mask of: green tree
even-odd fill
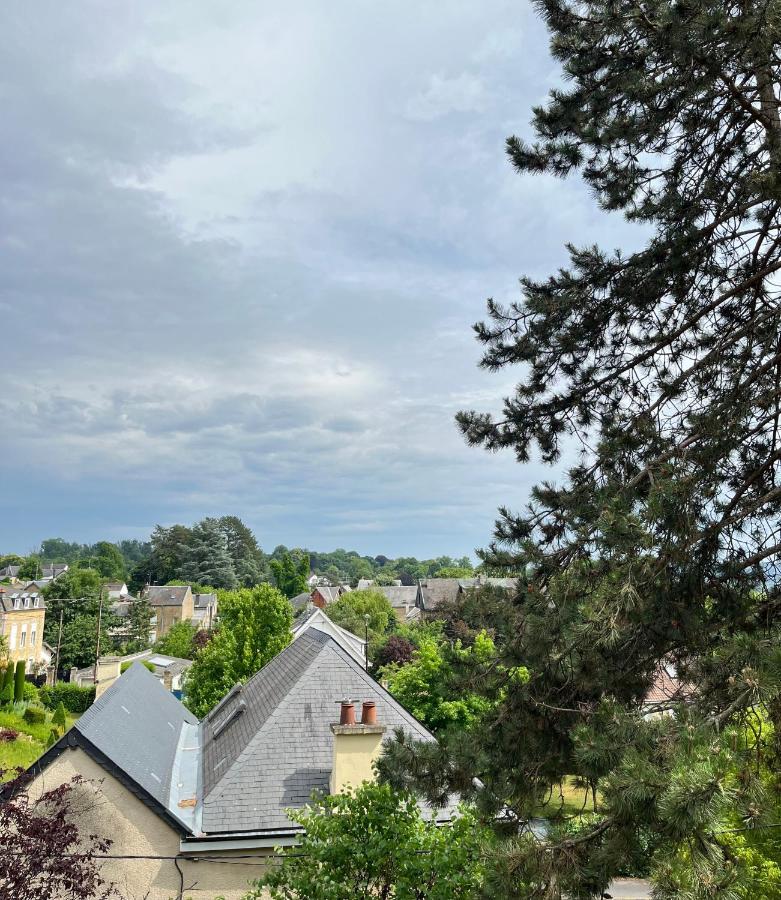
[[[172,579],[180,577],[184,560],[189,550],[191,539],[191,528],[178,524],[167,528],[156,524],[150,539],[151,551],[148,558],[139,562],[133,572],[133,585],[135,589],[147,582],[154,584],[166,584]]]
[[[237,577],[224,532],[218,519],[206,517],[189,531],[187,546],[183,549],[181,562],[177,576],[188,581],[213,585],[217,588],[234,589],[237,585]]]
[[[26,665],[24,660],[20,660],[16,662],[14,681],[14,702],[20,702],[24,700],[24,688]]]
[[[156,641],[155,649],[160,652],[172,656],[185,659],[192,659],[195,654],[194,638],[198,630],[197,626],[185,621],[174,623],[165,636]]]
[[[5,699],[5,694],[10,687],[11,693],[11,699],[13,699],[13,693],[14,675],[15,671],[13,662],[9,660],[3,672],[2,691],[3,698]]]
[[[36,555],[31,555],[26,558],[20,566],[18,576],[19,580],[34,580],[41,577],[42,571],[42,566],[40,557]]]
[[[125,561],[118,547],[111,543],[102,541],[97,543],[93,549],[94,554],[91,559],[92,566],[96,569],[103,579],[115,582],[123,582],[127,576]]]
[[[278,558],[271,559],[270,566],[276,587],[289,599],[308,590],[308,580],[310,573],[310,565],[309,556],[296,551],[292,553],[284,550]]]
[[[228,552],[231,558],[236,577],[240,586],[251,587],[268,580],[268,570],[265,556],[251,530],[236,516],[223,516],[218,520],[219,527],[225,538]]]
[[[777,2],[628,2],[539,0],[555,53],[567,78],[534,113],[535,144],[509,139],[509,157],[519,173],[580,174],[603,210],[617,210],[640,226],[634,252],[570,246],[568,264],[546,279],[522,278],[520,299],[506,307],[489,300],[487,321],[475,326],[489,371],[517,365],[521,381],[495,414],[464,411],[457,419],[468,441],[494,451],[507,447],[524,464],[535,455],[554,465],[564,452],[577,460],[558,484],[544,483],[533,491],[530,508],[518,514],[502,508],[493,544],[483,556],[489,565],[530,574],[530,583],[506,603],[516,622],[513,639],[499,650],[506,665],[527,665],[532,674],[528,684],[509,688],[481,740],[444,751],[436,771],[479,771],[484,787],[523,813],[566,774],[578,773],[609,795],[591,828],[575,844],[550,840],[513,842],[504,858],[505,892],[533,875],[538,896],[596,896],[622,864],[624,849],[649,820],[690,875],[687,883],[681,870],[656,884],[658,897],[717,897],[727,866],[717,827],[726,800],[737,810],[758,781],[747,766],[739,789],[712,748],[727,725],[747,719],[756,703],[767,702],[772,719],[781,719],[778,680],[781,421],[781,288],[781,123],[779,109],[781,19]],[[644,721],[637,708],[664,660],[695,688],[691,707],[659,726]],[[676,852],[688,845],[688,861]]]
[[[436,578],[454,578],[458,579],[474,577],[474,572],[471,567],[453,566],[440,568],[436,573]]]
[[[100,595],[102,588],[102,578],[96,570],[72,568],[45,586],[42,592],[46,605],[46,614],[44,628],[44,637],[51,645],[56,646],[59,629],[60,614],[62,611],[64,627],[79,615],[97,616]],[[104,610],[108,604],[104,596]]]
[[[146,597],[140,596],[131,602],[128,613],[129,633],[129,639],[128,652],[137,652],[149,646],[151,629],[150,622],[154,614],[151,605]]]
[[[73,667],[83,668],[94,664],[97,638],[97,615],[79,614],[67,621],[63,628],[60,655],[60,671],[66,673]],[[111,651],[112,643],[108,630],[107,620],[104,616],[101,622],[101,655]]]
[[[382,568],[374,573],[373,580],[375,585],[382,586],[388,586],[392,585],[399,579],[398,574],[395,570]]]
[[[286,597],[270,585],[264,584],[254,588],[220,593],[220,620],[212,638],[196,655],[194,662],[187,674],[185,685],[185,703],[197,716],[202,717],[236,684],[245,682],[286,646],[291,640],[292,609]]]
[[[61,538],[52,538],[41,541],[40,554],[41,558],[49,562],[67,563],[69,564],[84,556],[89,555],[89,548],[85,545],[66,541]]]
[[[352,900],[371,897],[407,900],[450,900],[454,898],[474,898],[480,895],[482,883],[481,853],[486,836],[471,812],[463,811],[449,826],[441,827],[423,818],[413,796],[393,792],[385,785],[365,783],[354,792],[318,798],[309,806],[291,811],[290,817],[306,830],[300,844],[283,855],[282,862],[246,897],[261,898],[266,885],[275,900]]]
[[[449,728],[468,729],[481,719],[495,705],[481,693],[466,691],[456,675],[456,667],[469,670],[473,678],[479,678],[497,663],[497,654],[495,645],[485,632],[480,632],[470,648],[463,648],[458,640],[452,647],[443,640],[438,641],[432,636],[423,636],[409,663],[392,664],[379,671],[378,676],[393,696],[411,713],[433,731],[440,732]],[[525,669],[516,674],[516,679],[524,680],[529,675]]]
[[[21,566],[25,561],[24,557],[12,553],[0,556],[0,569],[10,566]]]
[[[325,611],[330,619],[360,637],[364,637],[367,626],[371,644],[382,638],[396,621],[393,609],[387,598],[379,591],[368,589],[348,592],[326,607]]]

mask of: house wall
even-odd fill
[[[314,605],[320,609],[324,609],[327,604],[325,599],[318,589],[315,589],[311,595],[311,600]]]
[[[240,900],[247,893],[249,882],[262,876],[266,869],[262,852],[249,864],[243,860],[229,861],[230,854],[220,851],[221,862],[180,857],[178,863],[183,873],[184,893],[180,894],[181,886],[180,877],[173,859],[179,852],[180,835],[80,748],[67,750],[36,778],[31,789],[35,793],[56,787],[78,774],[91,782],[77,788],[74,805],[78,812],[78,823],[82,833],[93,833],[113,839],[108,855],[167,857],[169,859],[141,859],[107,860],[101,864],[102,878],[114,884],[123,900],[175,900],[180,897],[207,900],[223,897],[227,900]]]
[[[43,634],[45,618],[45,608],[31,609],[12,610],[2,614],[0,621],[0,627],[8,645],[8,656],[13,663],[19,660],[28,660],[32,657],[35,663],[42,663]],[[30,645],[30,637],[33,624],[36,628],[36,641],[34,645]],[[24,647],[19,646],[23,626],[26,626],[26,638]],[[15,640],[12,647],[11,643],[12,626],[15,626]]]
[[[183,616],[181,606],[159,606],[154,608],[157,616],[157,623],[156,630],[158,639],[166,635],[174,624],[182,620]]]

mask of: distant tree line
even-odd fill
[[[45,565],[64,562],[74,569],[93,570],[103,581],[126,582],[132,592],[138,593],[145,584],[166,584],[177,581],[231,590],[270,582],[289,596],[306,589],[305,581],[311,571],[335,584],[356,584],[362,579],[373,580],[378,584],[390,584],[397,580],[408,585],[427,577],[467,577],[473,573],[470,557],[455,558],[446,556],[420,560],[414,557],[392,558],[382,554],[371,556],[340,548],[330,552],[313,551],[306,548],[290,548],[280,543],[269,555],[265,553],[250,528],[237,516],[207,517],[192,525],[155,526],[149,540],[127,539],[116,542],[100,541],[94,544],[71,542],[58,537],[43,540],[38,550],[26,556],[14,554],[0,555],[0,566],[21,565],[21,578],[39,578]]]

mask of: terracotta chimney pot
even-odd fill
[[[362,711],[361,724],[366,725],[376,725],[377,721],[376,703],[373,701],[364,701],[362,707]]]
[[[355,725],[356,722],[355,717],[355,707],[351,700],[345,700],[341,702],[340,725]]]

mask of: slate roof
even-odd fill
[[[380,592],[386,596],[392,607],[397,608],[414,607],[418,590],[416,585],[412,586],[377,586],[372,589]]]
[[[311,595],[309,592],[305,592],[293,597],[290,601],[294,610],[304,609],[311,600]]]
[[[432,578],[421,582],[420,590],[423,602],[423,608],[427,610],[433,609],[440,605],[441,603],[454,600],[458,594],[460,589],[460,580],[456,578]]]
[[[183,604],[186,594],[190,590],[189,586],[150,586],[148,589],[147,598],[150,605],[159,607],[168,606],[180,606]]]
[[[501,578],[477,576],[472,578],[432,578],[421,581],[418,597],[424,610],[436,609],[442,602],[450,602],[456,599],[459,593],[474,588],[487,585],[512,591],[517,585],[517,578]]]
[[[318,607],[313,607],[295,619],[291,629],[293,640],[297,640],[311,628],[315,628],[331,637],[362,666],[366,665],[365,644],[365,639],[344,628],[333,622],[323,610]]]
[[[163,806],[167,806],[171,787],[171,775],[180,735],[184,723],[197,724],[197,719],[171,694],[163,687],[159,680],[140,663],[136,663],[114,682],[111,686],[72,726],[79,732],[131,779]]]
[[[7,612],[13,611],[14,600],[22,600],[22,608],[24,608],[24,600],[30,599],[30,608],[45,609],[45,602],[39,588],[35,583],[31,582],[30,584],[24,585],[0,585],[0,610]],[[37,599],[37,607],[33,605]]]
[[[398,725],[418,740],[434,740],[433,736],[365,672],[363,668],[331,638],[314,628],[297,638],[241,688],[235,688],[201,723],[203,801],[201,828],[208,835],[247,832],[275,832],[295,829],[284,809],[306,805],[314,789],[327,791],[332,763],[333,737],[329,726],[338,719],[338,702],[346,697],[377,702],[377,719],[391,730]]]
[[[206,610],[209,606],[215,606],[217,602],[217,596],[213,593],[207,593],[201,594],[193,594],[194,608]]]
[[[350,591],[349,586],[332,586],[318,585],[313,589],[312,594],[319,593],[327,604],[336,601],[345,593]]]

